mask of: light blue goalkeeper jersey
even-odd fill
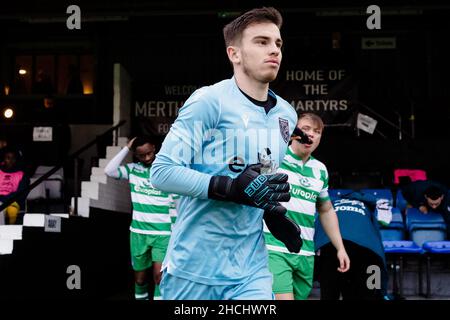
[[[177,220],[173,230],[163,267],[169,274],[196,282],[211,285],[230,285],[244,282],[246,277],[259,271],[266,269],[269,275],[267,253],[264,240],[262,216],[263,210],[230,202],[217,201],[208,199],[208,188],[211,177],[215,175],[224,175],[234,178],[241,173],[247,164],[263,163],[268,170],[274,170],[282,163],[290,136],[297,121],[297,114],[290,104],[270,91],[268,93],[276,99],[277,103],[267,114],[263,108],[256,105],[243,95],[236,84],[235,79],[232,78],[195,91],[184,104],[163,143],[162,147],[151,168],[151,181],[154,187],[164,191],[181,195]]]

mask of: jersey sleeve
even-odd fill
[[[323,185],[322,189],[319,194],[318,199],[321,202],[325,202],[330,200],[328,189],[329,176],[326,167],[324,167],[321,171],[320,169],[321,174],[321,178],[319,178],[323,181]]]
[[[127,155],[129,151],[128,147],[124,147],[120,152],[113,157],[107,165],[104,170],[105,174],[110,177],[118,179],[128,179],[129,174],[128,176],[129,171],[128,166],[120,166],[121,162],[124,160]]]
[[[216,127],[220,114],[220,106],[214,100],[206,89],[202,88],[193,93],[180,110],[178,117],[172,126],[162,145],[160,151],[157,155],[151,169],[151,182],[154,187],[165,192],[205,199],[208,197],[208,188],[211,176],[191,168],[194,159],[202,159],[202,141],[204,132],[208,130]]]

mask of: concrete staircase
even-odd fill
[[[45,228],[45,214],[35,213],[27,213],[24,215],[23,224],[21,225],[0,225],[0,255],[8,254],[12,254],[14,246],[15,241],[19,241],[22,240],[23,227],[28,227]],[[57,217],[66,219],[70,217],[68,213],[53,213],[49,216]]]
[[[89,217],[89,207],[121,212],[131,212],[131,202],[128,182],[125,180],[119,180],[105,176],[104,169],[109,161],[128,143],[128,138],[118,138],[118,146],[108,146],[106,152],[106,158],[100,159],[99,162],[99,167],[92,167],[91,172],[90,181],[81,181],[81,197],[78,197],[78,216]],[[124,163],[133,161],[131,153],[124,159]],[[74,207],[74,197],[71,200],[71,211]]]
[[[111,178],[105,175],[104,170],[107,164],[128,142],[128,138],[118,138],[118,146],[108,146],[106,152],[106,158],[99,160],[99,167],[92,167],[91,172],[90,181],[81,181],[81,197],[78,197],[78,216],[89,218],[90,208],[95,208],[117,212],[131,212],[131,202],[128,181]],[[42,213],[34,213],[28,212],[24,216],[22,225],[0,225],[0,255],[9,254],[13,253],[14,242],[22,240],[22,236],[23,226],[28,227],[45,228],[46,215]],[[52,213],[50,216],[58,217],[62,219],[69,219],[69,213]],[[124,163],[133,161],[131,152],[124,161]],[[70,211],[73,212],[74,202],[74,198],[72,198]]]

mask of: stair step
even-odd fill
[[[22,240],[22,225],[0,225],[0,239]]]
[[[104,169],[110,160],[111,159],[101,158],[99,161],[99,167],[103,169]]]
[[[78,216],[86,217],[88,218],[89,217],[89,213],[90,199],[88,198],[82,197],[78,197]],[[71,201],[71,210],[73,210],[74,206],[74,199],[72,196]]]
[[[105,175],[102,176],[98,175],[91,175],[90,177],[90,181],[92,182],[96,182],[104,184],[108,183],[107,182],[107,176]]]
[[[113,158],[117,153],[119,153],[122,148],[121,146],[107,146],[106,154],[106,158],[109,159]]]
[[[118,140],[118,146],[123,147],[127,145],[129,140],[127,137],[119,137]]]
[[[122,194],[122,190],[128,188],[126,182],[117,180],[106,176],[104,169],[113,157],[117,155],[128,143],[128,137],[118,137],[118,146],[107,146],[106,151],[106,158],[99,159],[99,163],[98,167],[92,167],[91,170],[90,181],[81,181],[81,197],[78,198],[78,215],[80,216],[89,217],[89,210],[90,206],[109,207],[115,207],[117,200],[115,196]],[[128,163],[133,160],[133,156],[130,151],[122,163]],[[74,197],[71,200],[71,211],[74,207]],[[112,196],[114,198],[108,198],[108,195]]]
[[[23,224],[23,226],[34,227],[44,227],[45,223],[45,214],[33,213],[28,213],[24,215]]]
[[[98,167],[92,167],[91,170],[91,175],[106,176],[105,171],[104,173],[104,168]]]
[[[12,239],[0,239],[0,255],[8,254],[12,254],[13,250],[13,244],[14,240]]]
[[[69,218],[69,213],[52,213],[49,215],[54,216],[55,216],[67,219]]]
[[[88,181],[83,181],[81,184],[81,196],[85,198],[91,198],[97,200],[99,199],[99,184],[98,182]]]

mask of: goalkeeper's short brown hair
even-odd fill
[[[243,31],[252,24],[256,23],[260,23],[269,22],[274,23],[280,30],[282,25],[283,21],[282,17],[279,11],[272,7],[264,7],[260,8],[256,8],[246,12],[226,25],[223,29],[223,33],[226,47],[237,44],[241,40]]]

